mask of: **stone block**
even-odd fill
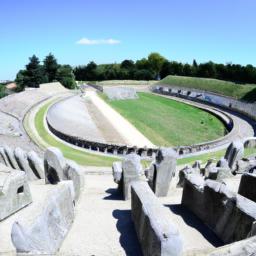
[[[25,172],[28,178],[29,181],[33,180],[40,179],[40,177],[38,173],[33,171],[30,167],[27,157],[26,153],[20,148],[15,148],[14,152],[14,156],[17,163],[19,167],[19,169]]]
[[[79,166],[73,161],[68,161],[67,166],[67,179],[73,181],[75,196],[75,198],[76,202],[79,198],[80,194],[83,189],[84,185],[84,177],[80,170]]]
[[[134,223],[135,229],[142,249],[143,255],[175,256],[181,255],[183,248],[183,242],[178,230],[176,226],[172,223],[171,218],[171,214],[170,210],[162,205],[152,191],[146,181],[133,181],[132,184],[132,198],[131,202],[132,214],[132,219]]]
[[[239,187],[238,192],[241,195],[255,202],[256,202],[256,174],[244,173],[241,178]]]
[[[36,152],[32,151],[30,151],[29,153],[28,151],[27,157],[29,164],[30,168],[32,169],[34,173],[37,173],[41,180],[42,179],[45,177],[44,174],[44,167],[43,160],[38,156]]]
[[[16,249],[19,254],[25,253],[31,255],[55,255],[59,249],[72,224],[74,217],[74,207],[73,203],[74,199],[73,183],[70,181],[65,181],[59,183],[54,190],[50,192],[42,210],[35,219],[27,218],[20,219],[13,224],[11,233],[12,241]]]
[[[4,146],[4,151],[10,165],[13,169],[15,169],[19,170],[19,167],[14,156],[14,152],[13,151],[10,147],[6,146]]]
[[[0,167],[0,220],[2,220],[26,206],[32,202],[29,186],[27,181],[26,174],[23,172],[18,170],[14,170],[5,166],[1,164]]]
[[[224,243],[229,243],[241,240],[256,234],[256,228],[255,224],[256,216],[256,204],[252,201],[229,190],[225,184],[211,180],[204,180],[195,175],[187,175],[185,179],[184,188],[182,198],[182,203],[207,225]]]
[[[146,180],[146,178],[140,162],[141,159],[140,156],[134,153],[131,153],[124,158],[122,162],[123,174],[123,192],[124,200],[128,200],[130,199],[131,191],[131,182],[135,180],[143,179]]]
[[[177,153],[171,148],[163,148],[158,151],[158,152],[156,156],[156,159],[151,169],[150,170],[150,176],[152,180],[151,185],[152,190],[154,191],[156,196],[160,197],[167,196],[172,178],[174,177],[176,169],[176,165]]]
[[[44,157],[44,161],[45,179],[45,183],[48,184],[56,184],[60,181],[63,180],[67,180],[67,178],[65,174],[67,168],[66,161],[66,160],[60,150],[56,148],[51,147],[46,150]]]

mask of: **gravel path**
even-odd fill
[[[86,92],[87,96],[88,97],[89,97],[91,101],[112,125],[118,132],[123,138],[126,141],[127,145],[141,147],[155,148],[155,145],[151,142],[141,133],[129,122],[116,111],[112,108],[97,95],[95,91],[91,90],[90,90]]]

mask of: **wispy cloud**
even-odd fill
[[[111,45],[120,44],[121,42],[121,41],[113,39],[109,38],[111,39],[93,39],[84,38],[80,39],[80,40],[76,42],[76,44],[83,45],[100,45],[104,44]]]

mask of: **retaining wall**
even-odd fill
[[[220,106],[222,107],[230,110],[230,109],[243,114],[255,120],[256,120],[256,103],[248,103],[237,100],[236,99],[223,96],[217,94],[211,93],[201,90],[189,88],[172,86],[164,85],[159,85],[157,86],[152,86],[151,89],[153,92],[161,94],[173,96],[187,99],[200,102],[206,102],[209,104],[216,106]]]

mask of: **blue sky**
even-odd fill
[[[99,63],[119,62],[124,59],[139,59],[146,56],[151,52],[159,52],[170,60],[174,60],[191,63],[194,58],[199,62],[212,61],[225,63],[227,62],[256,65],[256,0],[250,0],[126,0],[44,0],[0,0],[0,79],[13,79],[19,69],[23,68],[28,61],[28,57],[35,54],[42,59],[50,52],[54,54],[60,63],[73,65],[86,64],[92,60]]]

